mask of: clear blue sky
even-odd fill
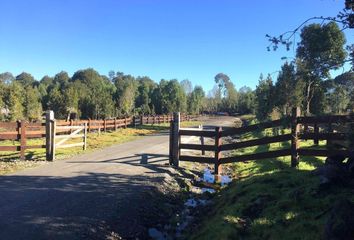
[[[180,80],[189,79],[194,84],[202,85],[205,90],[212,89],[214,76],[220,72],[229,75],[237,88],[246,85],[255,87],[261,72],[265,74],[278,71],[283,61],[279,59],[283,56],[293,56],[295,52],[289,51],[266,52],[268,43],[265,37],[266,32],[275,35],[294,28],[304,20],[313,16],[335,16],[344,4],[344,0],[269,0],[265,1],[257,0],[251,1],[239,0],[113,0],[0,0],[0,72],[11,71],[15,76],[23,71],[31,73],[39,80],[45,75],[53,76],[62,70],[66,71],[71,75],[77,70],[91,67],[106,75],[110,70],[119,71],[137,76],[148,76],[155,80],[176,78]],[[353,42],[353,32],[346,32],[348,42]]]

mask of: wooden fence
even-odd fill
[[[0,122],[0,129],[2,130],[0,133],[0,140],[14,140],[19,142],[19,145],[5,146],[0,146],[0,151],[20,151],[20,158],[23,159],[25,158],[25,150],[29,149],[44,148],[47,146],[43,145],[27,145],[27,139],[36,138],[42,138],[46,136],[45,129],[45,123],[29,123],[25,121],[18,121],[16,122]]]
[[[290,117],[278,120],[251,125],[239,128],[232,128],[223,130],[221,127],[217,127],[213,130],[201,130],[179,129],[178,123],[172,122],[170,128],[170,163],[178,166],[178,161],[187,161],[214,164],[216,174],[220,173],[222,164],[264,159],[273,158],[284,156],[291,156],[291,166],[294,167],[298,166],[300,156],[326,156],[339,154],[345,156],[350,154],[348,150],[305,148],[300,148],[300,140],[313,140],[314,145],[318,145],[318,140],[327,140],[327,144],[334,140],[344,141],[347,137],[347,132],[334,132],[335,125],[341,124],[354,123],[354,116],[339,115],[312,117],[306,117],[300,116],[300,112],[298,108],[293,111],[292,117]],[[286,142],[290,141],[291,143],[289,148],[245,155],[239,155],[226,157],[222,157],[222,152],[244,148],[274,143]],[[226,137],[233,137],[252,132],[266,129],[269,128],[276,128],[291,129],[291,132],[275,136],[265,137],[237,142],[223,143],[222,139]],[[189,144],[181,143],[181,136],[197,136],[203,138],[213,138],[214,145],[194,144]],[[182,149],[189,150],[196,150],[213,152],[213,157],[190,155],[181,155]],[[311,131],[303,131],[302,125],[306,125],[307,129],[311,125]]]
[[[28,149],[46,149],[46,160],[55,160],[55,149],[58,148],[82,146],[85,151],[87,143],[87,132],[97,131],[99,134],[103,131],[112,131],[130,126],[137,126],[145,124],[156,124],[167,123],[174,119],[172,115],[139,116],[121,118],[98,120],[75,120],[67,121],[54,119],[54,113],[51,111],[47,111],[45,122],[35,123],[29,123],[25,121],[9,122],[0,122],[0,140],[13,140],[18,141],[18,145],[6,146],[0,146],[0,151],[13,152],[11,151],[19,152],[21,161],[25,159],[25,151]],[[28,145],[26,140],[34,138],[45,138],[45,144],[41,145]],[[82,138],[82,142],[71,144],[63,144],[68,140],[73,138]],[[182,115],[181,120],[184,121],[194,120],[197,116]],[[78,133],[82,131],[82,135]]]

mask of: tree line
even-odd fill
[[[92,68],[77,71],[70,77],[67,72],[62,71],[53,77],[45,76],[38,81],[31,74],[24,72],[15,77],[10,72],[0,73],[0,119],[10,121],[25,119],[32,121],[40,119],[44,110],[54,110],[57,119],[64,119],[73,114],[82,119],[97,119],[144,114],[166,114],[178,111],[192,114],[224,112],[231,114],[255,114],[260,121],[290,114],[292,108],[298,106],[302,108],[306,115],[314,115],[330,113],[339,114],[354,110],[354,71],[347,71],[334,78],[331,77],[330,71],[341,68],[345,62],[348,55],[345,45],[346,40],[344,35],[336,23],[330,22],[326,24],[311,24],[303,27],[300,35],[301,39],[297,46],[295,58],[291,61],[287,61],[282,65],[275,82],[270,73],[265,77],[261,74],[255,91],[245,85],[238,90],[227,74],[223,73],[216,74],[214,80],[215,84],[213,89],[206,94],[202,86],[193,86],[189,80],[179,81],[175,79],[169,80],[163,79],[157,82],[148,77],[137,77],[119,72],[110,71],[107,76],[100,74]]]
[[[32,121],[40,119],[44,110],[53,110],[57,119],[68,119],[72,113],[83,119],[97,119],[137,115],[167,114],[178,111],[193,114],[199,114],[203,112],[214,113],[218,111],[235,112],[239,110],[244,113],[252,112],[253,91],[247,87],[241,88],[239,94],[227,75],[220,73],[215,76],[216,87],[207,96],[202,86],[195,86],[188,80],[179,81],[175,79],[169,80],[162,79],[158,83],[148,77],[137,77],[119,72],[110,71],[107,75],[100,75],[95,69],[90,68],[77,71],[70,77],[66,71],[58,72],[54,77],[45,76],[38,81],[29,73],[24,72],[16,76],[8,72],[0,73],[0,119],[11,121],[25,119]],[[245,99],[239,102],[240,97]]]

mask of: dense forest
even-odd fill
[[[77,71],[70,77],[67,72],[62,71],[53,77],[45,76],[38,81],[29,73],[24,72],[16,76],[8,72],[0,73],[0,119],[12,121],[22,119],[33,121],[41,118],[43,111],[50,109],[55,112],[56,118],[63,119],[74,113],[79,117],[85,119],[95,119],[116,117],[136,114],[164,114],[176,111],[198,114],[202,112],[227,112],[231,114],[255,114],[259,120],[263,120],[288,115],[293,107],[300,106],[306,115],[331,113],[336,114],[342,114],[354,110],[354,72],[350,70],[332,78],[329,71],[341,68],[351,55],[346,50],[353,51],[346,44],[345,36],[336,23],[332,22],[326,24],[311,24],[304,27],[301,31],[301,40],[297,46],[295,58],[291,61],[286,61],[281,67],[276,79],[272,79],[273,75],[269,74],[265,77],[261,74],[255,91],[246,86],[237,89],[226,73],[217,73],[214,79],[215,87],[206,94],[202,86],[193,86],[189,80],[161,80],[157,82],[147,77],[137,77],[119,72],[110,71],[107,76],[100,74],[92,68]]]

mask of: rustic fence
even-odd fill
[[[23,159],[25,158],[25,150],[29,149],[44,148],[47,146],[43,145],[27,145],[27,139],[36,138],[41,138],[46,136],[44,129],[46,124],[40,123],[29,123],[25,121],[19,121],[15,122],[0,122],[0,129],[5,132],[0,132],[0,140],[14,140],[19,142],[19,145],[15,146],[14,145],[10,146],[0,146],[0,151],[16,151],[20,152],[20,158]]]
[[[326,156],[339,154],[345,156],[350,154],[348,150],[341,150],[328,148],[324,149],[306,148],[300,148],[300,140],[313,140],[313,145],[317,146],[320,140],[327,140],[327,146],[330,146],[330,142],[334,140],[344,141],[347,137],[347,132],[333,131],[336,125],[341,124],[354,123],[354,117],[346,115],[337,115],[313,117],[300,116],[300,111],[297,107],[293,112],[292,116],[278,120],[256,124],[238,128],[231,128],[223,130],[221,127],[217,127],[213,130],[189,129],[179,129],[178,117],[170,126],[170,163],[178,167],[178,161],[187,161],[214,164],[215,174],[220,174],[221,170],[221,165],[223,164],[273,158],[285,156],[291,156],[291,166],[294,167],[298,166],[300,156]],[[268,128],[276,128],[291,129],[292,132],[274,136],[264,137],[256,139],[227,143],[223,143],[222,139],[226,137],[233,137],[252,132],[266,129]],[[289,142],[291,143],[289,148],[250,154],[225,157],[221,156],[223,152],[238,149],[274,143]],[[191,144],[181,143],[181,136],[194,136],[213,139],[214,144],[205,145],[203,142],[199,144]],[[213,157],[190,155],[181,155],[181,150],[198,150],[203,152],[207,151],[212,152]],[[305,129],[311,129],[311,131],[304,131],[303,125],[307,125]]]
[[[60,148],[74,147],[81,146],[85,151],[87,144],[87,133],[95,131],[99,134],[103,131],[114,131],[120,128],[135,127],[145,124],[155,124],[168,123],[174,119],[172,115],[139,116],[120,118],[97,120],[73,120],[67,121],[54,119],[54,113],[51,111],[47,111],[46,114],[45,122],[33,123],[29,123],[25,121],[9,122],[0,122],[0,140],[12,140],[17,141],[17,145],[0,146],[0,152],[4,151],[9,152],[19,152],[21,161],[25,159],[25,151],[29,149],[46,149],[46,160],[55,160],[55,149]],[[45,139],[45,143],[41,145],[27,145],[27,139],[40,138]],[[181,118],[182,121],[187,121],[195,119],[198,116],[183,115]],[[83,140],[77,143],[65,144],[65,142],[74,138],[80,138]]]

